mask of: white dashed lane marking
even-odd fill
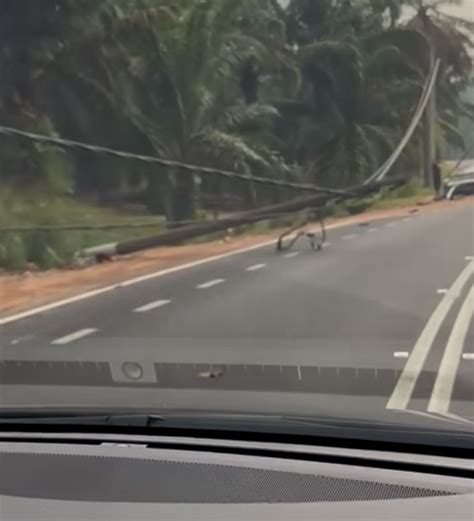
[[[225,279],[215,279],[199,285],[198,284],[197,289],[208,289],[223,283],[225,282]]]
[[[351,234],[349,235],[344,236],[343,235],[342,240],[351,240],[357,237],[357,234]]]
[[[65,345],[84,337],[93,334],[99,330],[91,328],[87,328],[75,332],[68,335],[60,338],[53,341],[52,344],[57,345]]]
[[[14,339],[10,342],[12,346],[13,345],[16,345],[30,341],[34,339],[34,335],[27,335],[22,337]]]
[[[157,300],[159,301],[152,302],[150,303],[135,309],[134,312],[137,313],[142,313],[154,310],[155,309],[165,306],[171,303],[171,301],[167,300]]]
[[[299,255],[300,252],[291,252],[293,253],[289,253],[283,256],[286,258],[293,258]]]
[[[396,358],[400,358],[405,359],[409,357],[409,352],[407,351],[400,351],[398,352],[394,352],[394,357]]]
[[[378,231],[378,228],[370,228],[368,231],[368,233],[373,233]]]
[[[462,358],[464,360],[474,360],[474,353],[463,353]]]
[[[256,264],[258,265],[251,266],[247,268],[246,267],[246,271],[251,272],[260,270],[266,267],[266,264]]]

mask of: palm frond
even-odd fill
[[[271,120],[280,115],[277,109],[271,105],[257,103],[252,105],[241,104],[232,107],[222,115],[222,119],[221,119],[223,128],[229,131],[241,130],[250,126],[253,128],[256,126],[261,127],[269,123]]]
[[[443,119],[439,121],[439,125],[444,136],[445,141],[454,146],[462,150],[466,150],[466,142],[464,137],[460,131],[458,126],[454,125],[447,121]]]
[[[266,160],[251,147],[241,137],[211,128],[203,129],[197,140],[204,146],[208,148],[211,154],[218,157],[224,157],[229,160],[232,165],[237,166],[248,163],[255,163],[265,166],[269,166]]]

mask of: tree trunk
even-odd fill
[[[147,174],[148,183],[147,185],[145,202],[148,210],[153,214],[160,215],[164,214],[168,217],[171,213],[171,184],[168,176],[164,169],[158,166],[151,166],[150,170]]]
[[[423,125],[423,119],[422,121],[422,125],[420,134],[417,143],[419,158],[418,171],[419,181],[422,187],[425,185],[425,170],[424,172],[425,164],[425,158],[424,143],[423,130],[424,132]]]
[[[171,202],[170,215],[167,215],[168,220],[177,221],[183,221],[194,220],[196,217],[196,182],[193,174],[188,171],[178,170],[172,173],[172,185]]]
[[[423,161],[423,179],[422,179],[424,187],[431,187],[432,172],[432,168],[434,157],[431,142],[432,144],[430,127],[431,125],[431,118],[427,108],[423,116],[423,135],[422,139]]]
[[[241,73],[241,86],[242,92],[244,96],[246,104],[252,104],[257,102],[259,97],[259,72],[258,67],[252,59],[246,63]]]

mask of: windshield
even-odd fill
[[[259,418],[259,428],[270,432],[291,420],[292,428],[332,424],[331,437],[349,425],[365,425],[361,434],[369,439],[371,426],[400,442],[411,427],[426,428],[421,441],[438,443],[432,432],[448,433],[444,445],[456,442],[449,432],[471,430],[474,419],[474,205],[474,4],[470,0],[25,0],[0,0],[0,419],[17,414],[49,417],[79,410],[93,420],[95,413],[139,419],[188,414],[210,426],[231,418]]]

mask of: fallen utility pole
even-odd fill
[[[242,213],[216,221],[182,227],[174,230],[164,232],[159,235],[117,243],[113,243],[88,249],[82,252],[86,255],[101,258],[107,256],[131,254],[139,251],[158,247],[176,245],[184,241],[223,231],[228,229],[250,224],[269,219],[279,214],[288,214],[316,207],[323,207],[331,202],[363,197],[377,192],[384,187],[396,187],[406,182],[406,178],[399,178],[380,181],[371,185],[358,187],[348,191],[346,195],[334,196],[327,193],[295,199],[289,202],[272,205],[260,209]]]

